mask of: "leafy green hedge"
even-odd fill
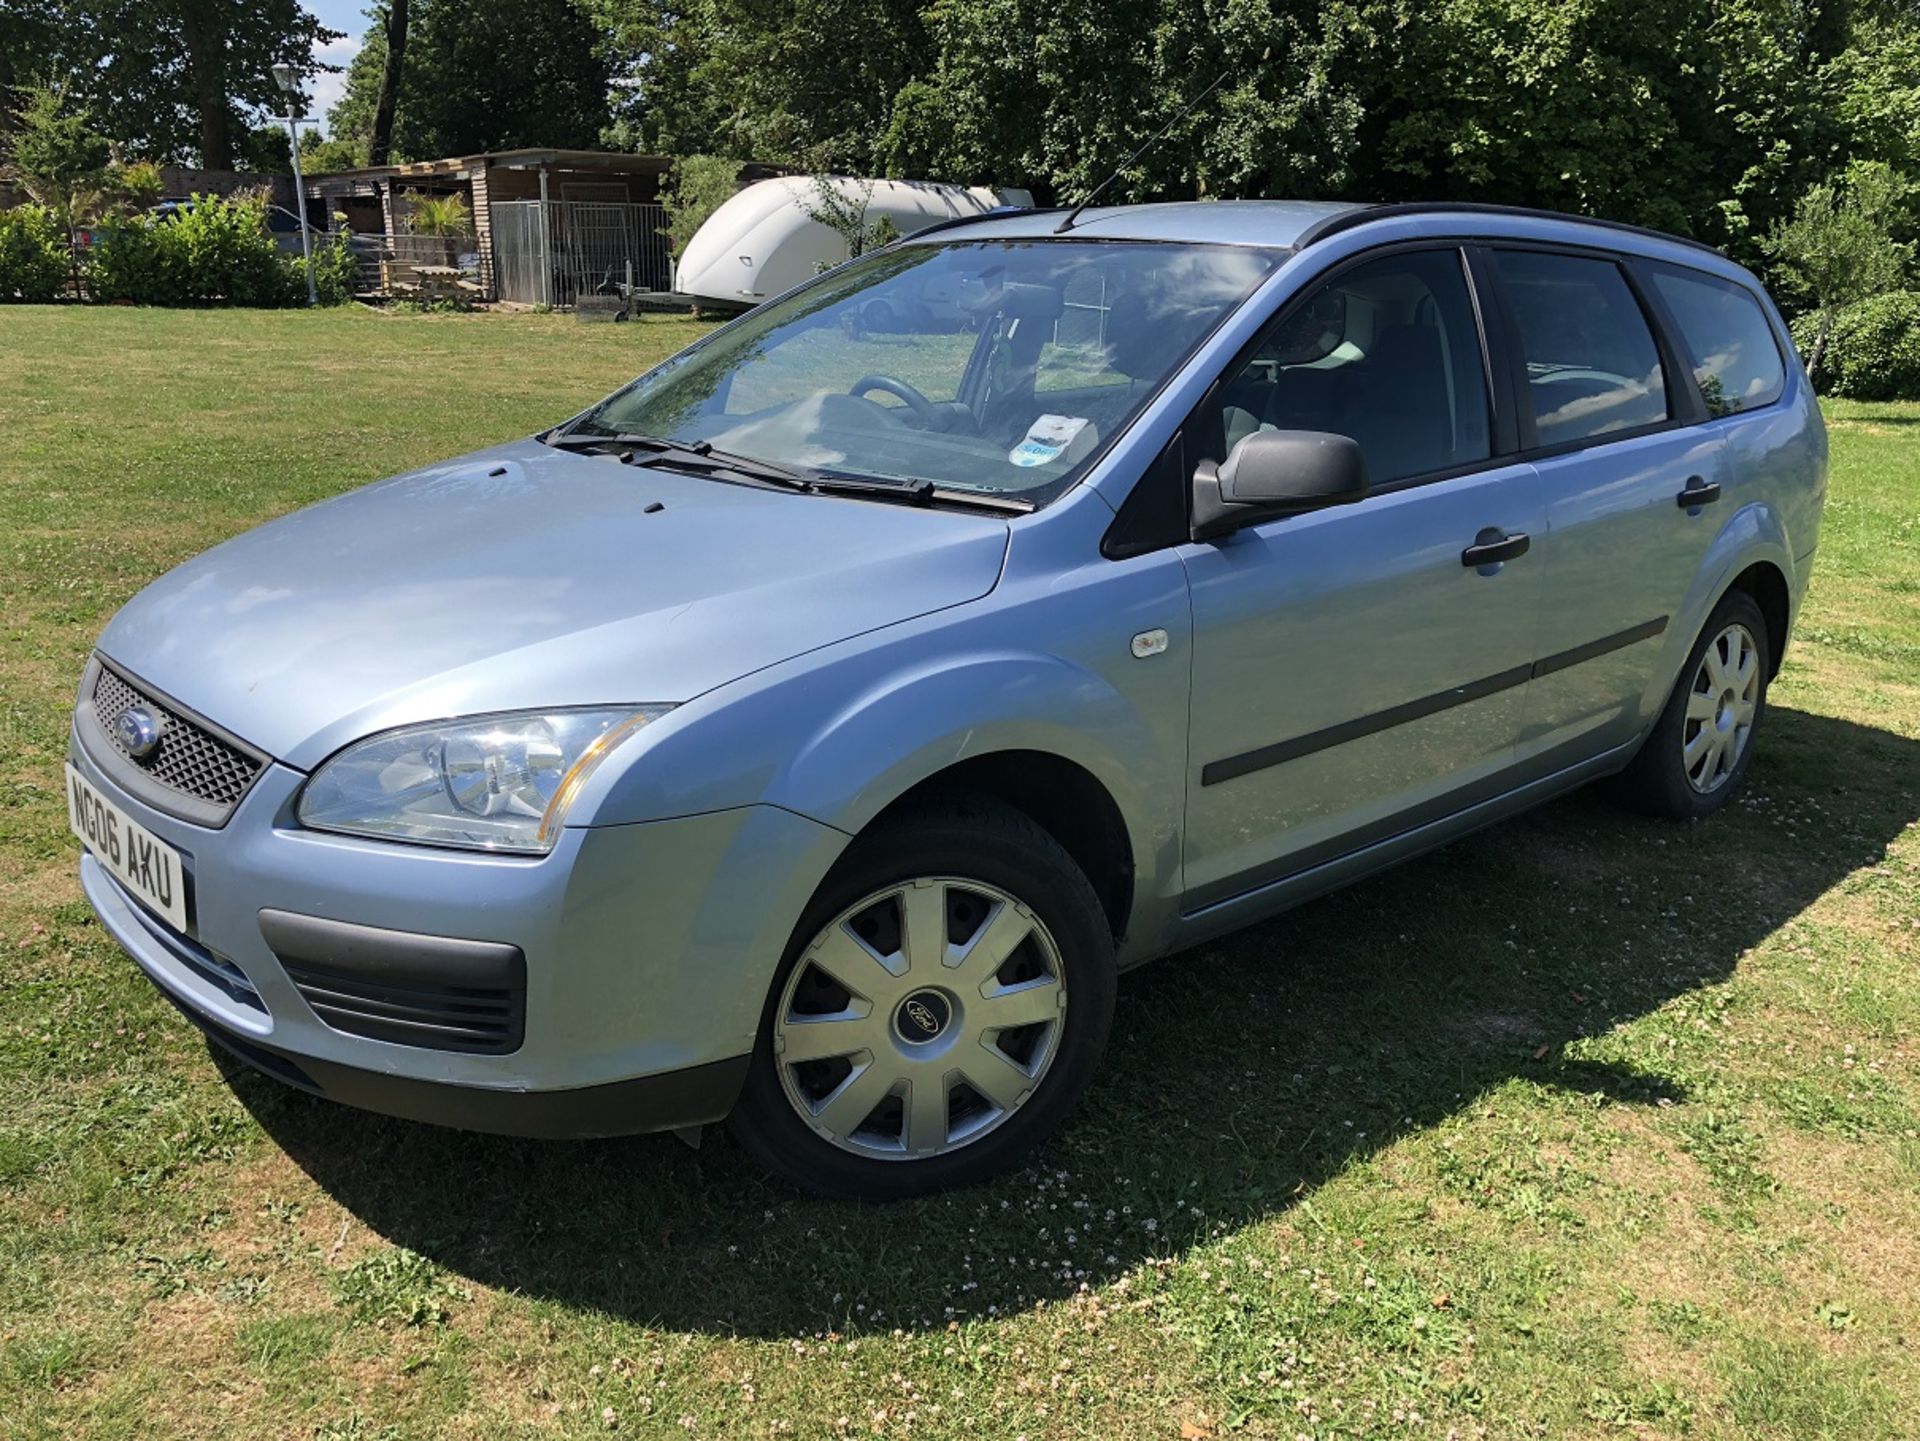
[[[17,300],[42,303],[56,299],[69,273],[68,237],[51,210],[39,206],[24,205],[8,210],[0,210],[0,301]]]
[[[96,227],[87,267],[87,287],[94,299],[160,305],[224,303],[245,306],[277,306],[292,303],[296,296],[292,271],[267,228],[265,198],[244,195],[226,199],[196,196],[193,204],[166,215],[145,214],[107,219]]]
[[[1837,313],[1816,380],[1820,393],[1863,400],[1920,399],[1920,291],[1893,291],[1843,308]],[[1810,354],[1817,331],[1818,315],[1807,313],[1793,323],[1794,340],[1803,355]]]

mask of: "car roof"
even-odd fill
[[[1095,207],[1082,211],[1067,234],[1089,240],[1156,240],[1301,249],[1341,234],[1370,231],[1384,241],[1425,237],[1526,238],[1587,245],[1704,267],[1743,279],[1746,273],[1715,249],[1694,240],[1615,221],[1512,206],[1448,202],[1415,202],[1380,204],[1287,200],[1224,200]],[[1005,211],[949,221],[916,233],[906,241],[1053,238],[1068,215],[1066,209]]]
[[[1342,202],[1279,200],[1177,202],[1093,207],[1084,210],[1074,222],[1069,234],[1084,239],[1162,240],[1196,243],[1215,243],[1292,248],[1303,233],[1322,222],[1364,207]],[[934,231],[919,231],[914,238],[938,232],[942,240],[1052,236],[1068,212],[1062,209],[1005,211],[934,227]]]

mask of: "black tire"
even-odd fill
[[[1750,766],[1765,715],[1766,696],[1777,639],[1771,636],[1759,604],[1747,593],[1736,589],[1723,596],[1696,638],[1659,718],[1628,768],[1615,778],[1611,794],[1622,804],[1641,813],[1676,820],[1697,820],[1718,811],[1739,789]],[[1711,790],[1703,792],[1690,781],[1682,757],[1688,729],[1687,705],[1708,647],[1733,625],[1745,626],[1758,651],[1758,692],[1751,731],[1729,774]]]
[[[1110,1029],[1115,995],[1114,945],[1107,919],[1087,877],[1055,839],[1024,814],[995,800],[961,799],[881,823],[852,842],[820,887],[796,927],[768,997],[751,1068],[730,1125],[747,1150],[769,1169],[809,1191],[840,1198],[885,1202],[975,1183],[1026,1162],[1041,1142],[1058,1129],[1082,1094],[1099,1062]],[[774,1016],[792,971],[817,936],[842,912],[880,890],[921,877],[948,877],[992,885],[1022,903],[1043,923],[1058,952],[1068,999],[1057,1047],[1034,1089],[991,1130],[951,1150],[922,1158],[889,1160],[854,1154],[812,1130],[787,1096],[774,1055]]]

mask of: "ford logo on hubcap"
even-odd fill
[[[115,737],[131,758],[138,760],[147,758],[156,750],[161,738],[161,726],[157,717],[145,707],[136,705],[123,712],[116,720],[113,727]]]
[[[902,1038],[910,1042],[927,1042],[939,1037],[951,1018],[951,1008],[946,998],[938,991],[926,990],[910,996],[901,1004],[897,1017],[896,1024]]]

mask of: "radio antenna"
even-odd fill
[[[1064,234],[1070,230],[1083,212],[1142,156],[1160,142],[1230,78],[1233,72],[1224,70],[1208,87],[1193,98],[1158,131],[1129,155],[1078,204],[1055,228],[1054,234]],[[1272,52],[1270,48],[1262,53],[1261,62],[1265,62]]]

